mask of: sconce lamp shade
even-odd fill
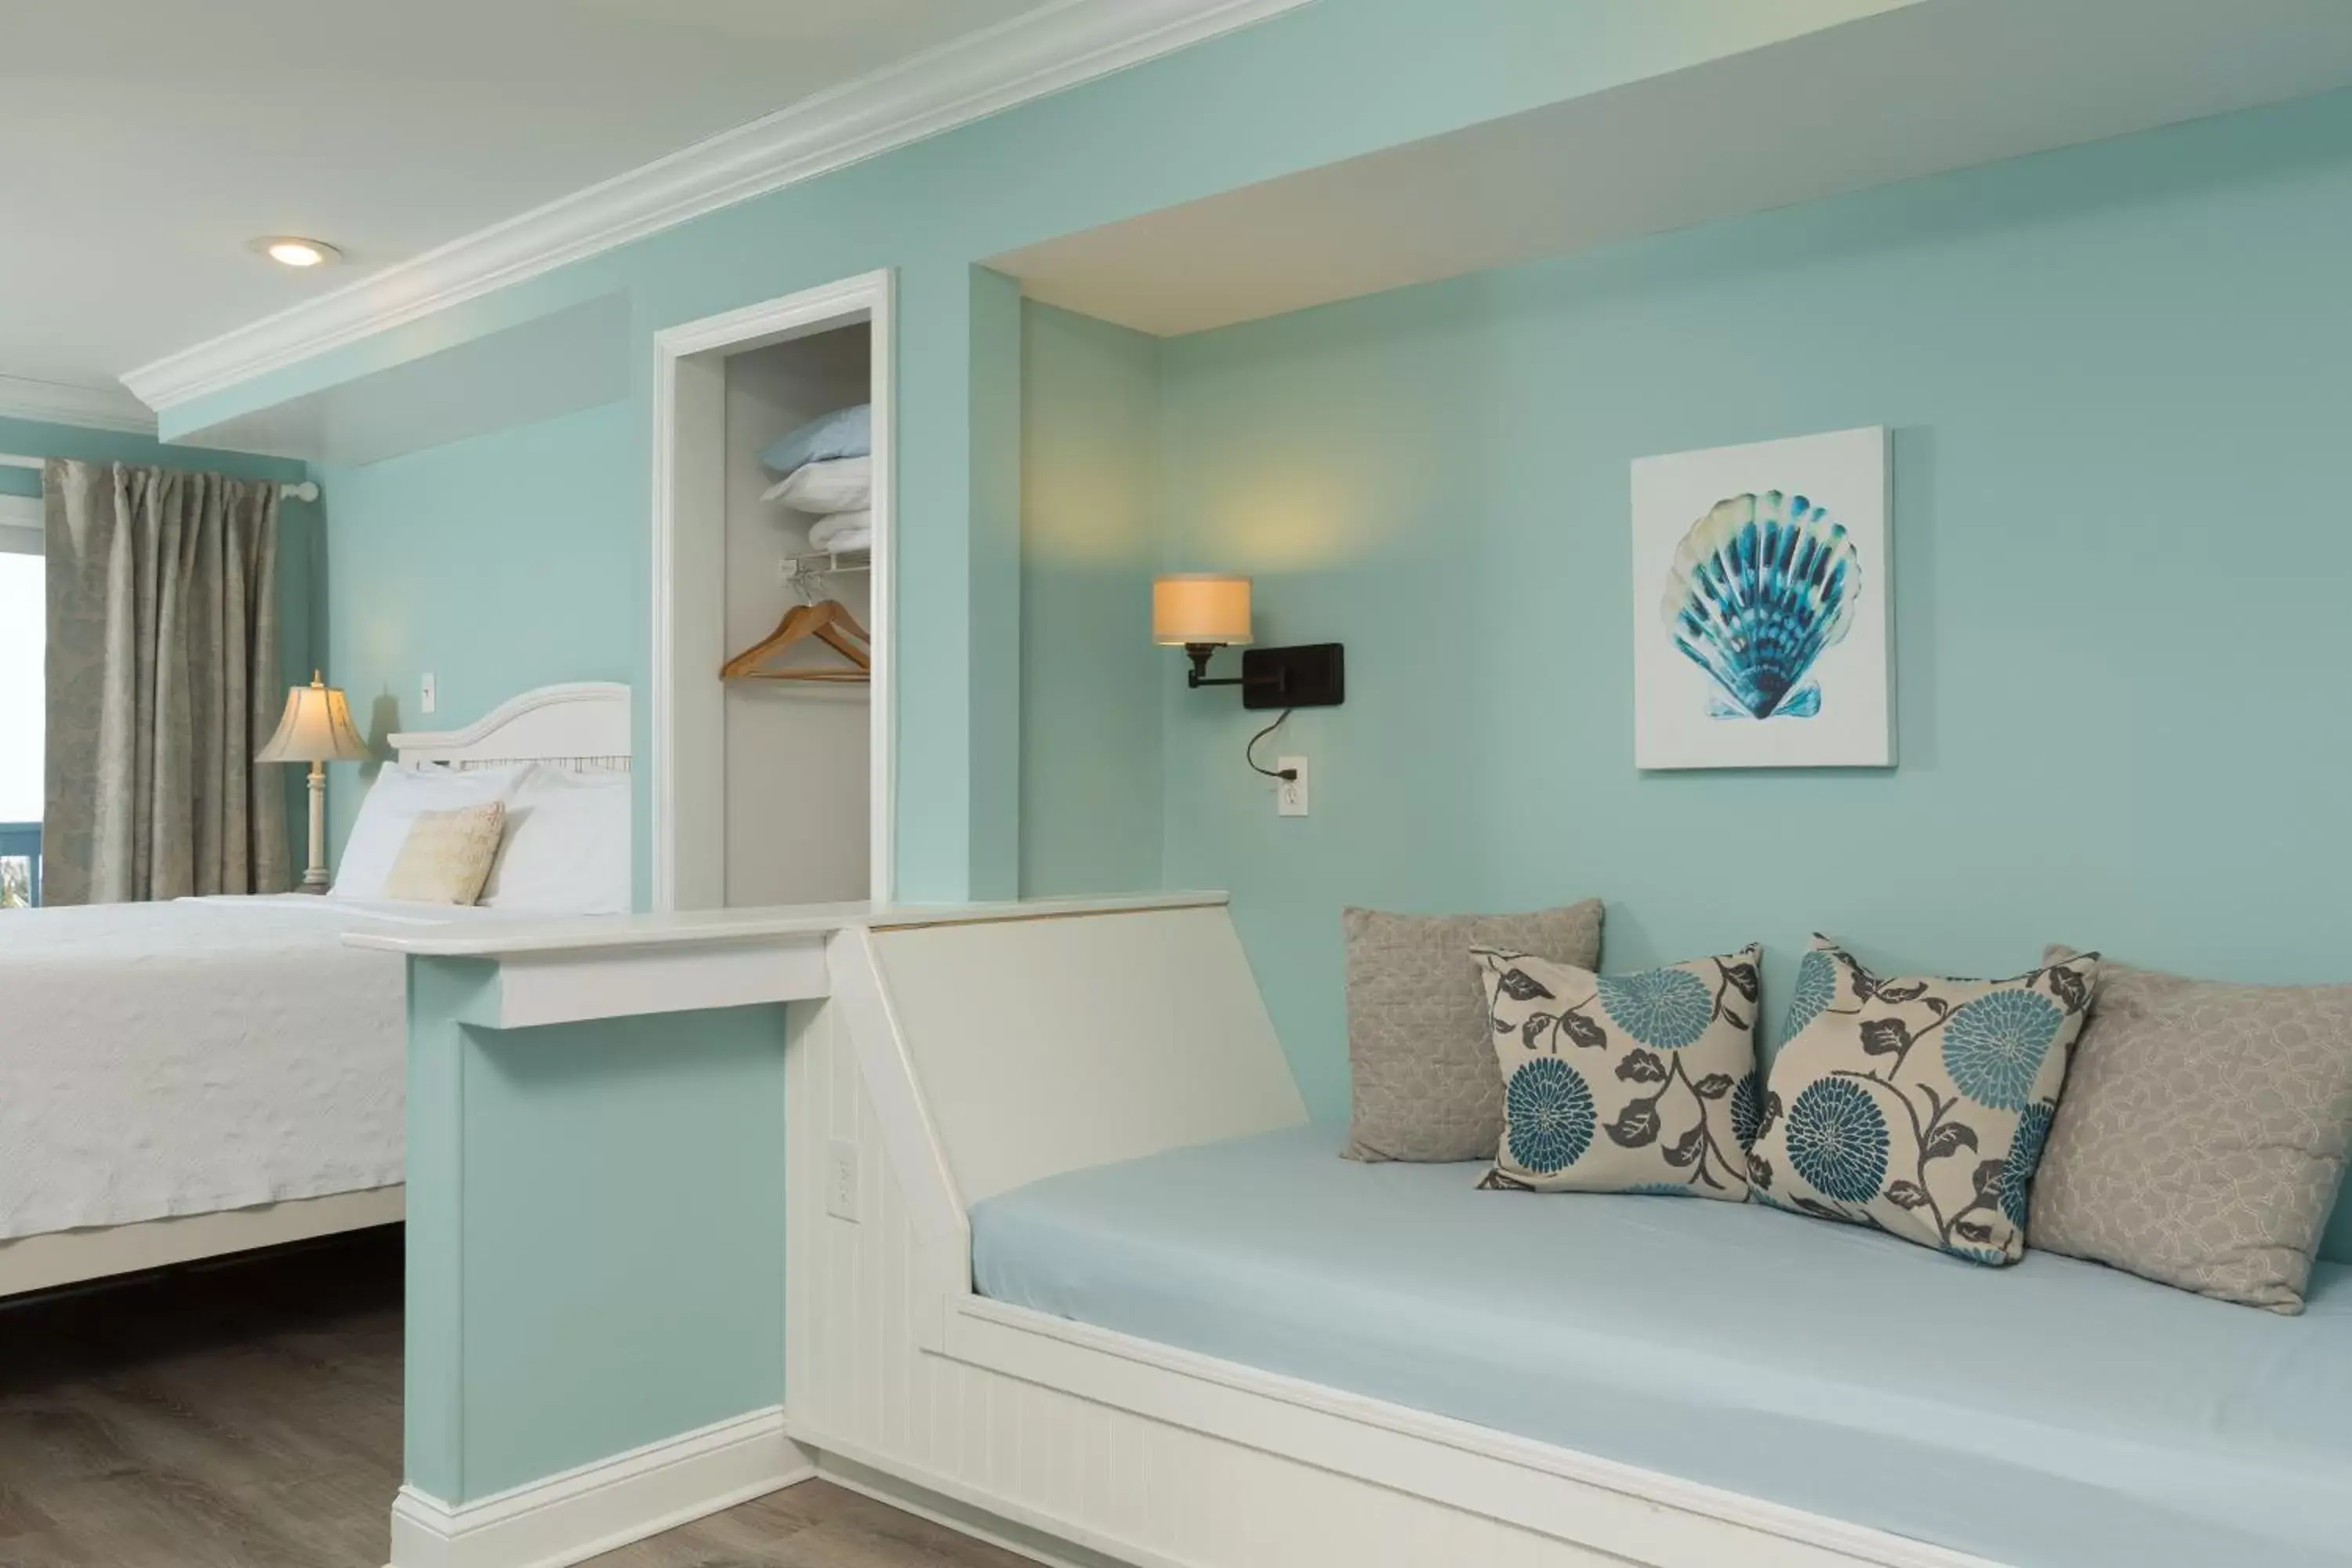
[[[256,761],[268,763],[345,761],[368,761],[373,754],[352,721],[343,690],[326,687],[316,671],[311,684],[290,688],[279,727],[256,755]]]
[[[1215,573],[1160,576],[1153,584],[1153,641],[1165,646],[1247,646],[1251,641],[1251,579]]]

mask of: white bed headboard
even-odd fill
[[[455,731],[399,732],[388,737],[402,766],[467,769],[530,760],[585,771],[629,771],[632,752],[630,688],[615,682],[581,682],[549,686],[527,691],[503,703],[474,723]]]

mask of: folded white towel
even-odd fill
[[[872,515],[869,510],[827,514],[812,526],[808,532],[811,550],[838,552],[870,546],[872,536]],[[844,542],[854,534],[857,540],[856,543]]]
[[[773,501],[805,512],[825,514],[865,510],[870,508],[872,490],[872,460],[870,456],[814,461],[803,465],[763,492],[761,500]]]
[[[870,549],[873,542],[873,534],[870,528],[845,531],[829,539],[826,543],[816,548],[836,554]]]

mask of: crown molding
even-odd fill
[[[97,388],[0,374],[0,416],[108,430],[153,437],[158,429],[154,414],[139,400],[117,388]]]
[[[122,382],[148,407],[167,409],[748,199],[798,183],[1290,10],[1308,0],[1059,0],[933,49],[358,279],[349,285],[129,372]]]

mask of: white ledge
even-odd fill
[[[979,922],[1055,918],[1224,905],[1229,898],[1223,891],[1177,892],[967,904],[884,907],[849,903],[574,918],[538,921],[486,921],[348,931],[342,939],[347,945],[417,956],[497,960],[553,953],[738,946],[780,939],[820,935],[845,929],[898,930]]]

